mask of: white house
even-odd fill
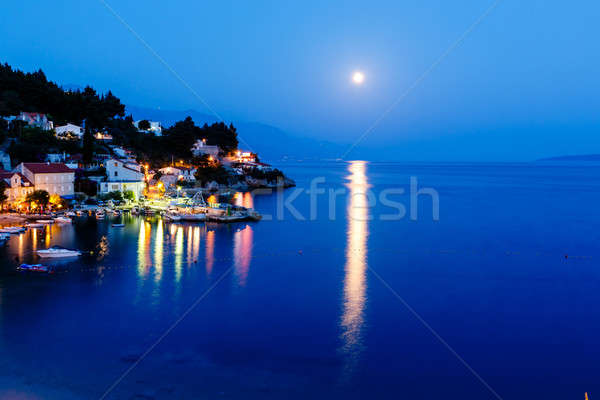
[[[60,139],[67,139],[73,137],[80,139],[83,137],[84,131],[82,127],[69,123],[69,124],[62,126],[55,127],[56,137]]]
[[[100,193],[107,193],[113,191],[119,191],[123,192],[127,190],[132,190],[138,199],[141,195],[145,187],[144,176],[140,165],[134,161],[112,158],[104,162],[107,175],[107,180],[103,182],[100,182]]]
[[[53,122],[48,120],[47,116],[45,114],[37,113],[22,112],[17,116],[10,117],[6,120],[12,121],[13,120],[18,120],[26,122],[29,126],[33,126],[41,128],[43,130],[53,130]]]
[[[191,149],[192,155],[197,156],[207,155],[217,158],[221,148],[215,145],[206,145],[206,139],[201,140],[197,140],[194,144]]]
[[[110,147],[118,158],[123,159],[127,159],[127,161],[134,161],[133,158],[133,152],[124,148],[120,146],[112,145],[108,146]]]
[[[46,190],[50,195],[57,194],[62,197],[70,197],[74,195],[74,185],[75,171],[68,167],[62,163],[21,163],[12,171],[20,173],[31,182],[36,190]]]
[[[192,168],[185,167],[179,166],[174,167],[171,166],[159,169],[159,171],[164,175],[173,175],[179,180],[184,180],[190,182],[196,181],[195,175],[196,169]]]
[[[143,120],[139,120],[132,123],[139,131],[146,132],[151,132],[155,134],[157,136],[161,136],[162,134],[162,127],[161,122],[157,121],[148,121],[150,125],[150,128],[146,130],[140,130],[139,127],[139,123]]]
[[[65,162],[67,158],[67,154],[63,152],[64,153],[48,153],[46,156],[46,161],[53,163]]]

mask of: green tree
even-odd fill
[[[131,190],[125,190],[123,193],[123,198],[129,201],[131,201],[135,200],[135,193]]]
[[[4,202],[8,199],[8,197],[5,192],[8,187],[8,184],[3,180],[1,180],[0,183],[0,204],[2,204],[3,206]]]
[[[143,130],[149,130],[151,127],[150,122],[147,120],[141,120],[138,124],[138,129]]]
[[[86,128],[83,137],[83,146],[82,150],[83,160],[84,163],[91,163],[93,158],[94,150],[94,138],[90,128],[86,126]]]
[[[200,185],[205,185],[210,182],[214,181],[220,184],[226,184],[230,182],[231,177],[227,170],[223,166],[219,164],[210,164],[212,165],[199,166],[195,174],[196,180],[202,184]]]
[[[29,193],[26,197],[26,201],[31,202],[29,203],[34,202],[42,208],[42,210],[46,207],[49,201],[50,197],[49,193],[47,191],[43,190],[34,190],[33,192]]]

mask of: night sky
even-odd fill
[[[389,109],[348,158],[380,152],[388,160],[528,160],[555,155],[600,153],[600,88],[598,39],[600,35],[600,4],[590,1],[570,3],[555,1],[500,1],[495,8],[493,1],[354,1],[235,1],[146,0],[59,0],[48,2],[25,0],[17,2],[3,1],[0,14],[0,60],[27,72],[42,68],[50,79],[62,84],[91,85],[101,91],[110,89],[128,105],[175,110],[193,109],[210,114],[204,102],[225,121],[257,121],[278,127],[290,134],[351,145]],[[359,85],[352,82],[352,73],[362,71],[366,79]],[[106,7],[106,3],[137,33],[139,39]]]

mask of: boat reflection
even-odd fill
[[[349,378],[356,366],[362,351],[362,330],[364,323],[364,318],[366,294],[367,242],[369,232],[368,221],[369,216],[367,192],[369,187],[366,171],[368,163],[361,161],[354,161],[349,164],[348,170],[350,174],[346,177],[349,181],[347,185],[350,197],[347,209],[347,217],[348,223],[347,228],[345,276],[343,294],[343,312],[340,323],[342,334],[342,352],[346,359],[343,374],[344,379]]]

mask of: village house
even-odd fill
[[[129,161],[135,161],[134,158],[133,152],[124,148],[120,146],[112,145],[109,146],[117,157],[117,158],[122,159],[126,159]]]
[[[63,163],[21,163],[12,171],[22,174],[27,180],[33,184],[35,190],[45,190],[51,195],[56,194],[64,198],[68,198],[74,196],[74,179],[75,171],[67,166]]]
[[[112,142],[113,138],[112,135],[111,135],[106,132],[97,131],[94,137],[95,137],[96,140],[108,143]]]
[[[107,193],[113,191],[119,191],[123,192],[128,190],[133,191],[137,198],[140,197],[145,187],[144,176],[141,165],[134,161],[112,158],[105,161],[104,164],[106,171],[107,177],[106,181],[100,182],[99,193]]]
[[[143,120],[137,120],[139,121],[134,121],[133,124],[138,130],[140,132],[154,133],[157,136],[162,136],[162,127],[161,122],[157,121],[148,121],[150,125],[150,128],[146,130],[141,130],[139,127],[139,123]]]
[[[198,140],[194,143],[191,149],[192,154],[197,157],[204,155],[208,155],[217,158],[220,152],[220,148],[215,145],[206,145],[206,139]]]
[[[194,168],[179,166],[169,166],[158,170],[164,175],[173,175],[177,177],[177,180],[184,180],[190,182],[196,181],[195,176],[196,169]]]
[[[21,202],[25,200],[26,196],[34,190],[33,184],[22,174],[18,172],[13,172],[2,170],[0,172],[0,179],[5,182],[6,186],[4,193],[7,197],[8,204]]]
[[[167,187],[175,186],[179,182],[195,182],[196,180],[195,175],[196,169],[187,167],[179,166],[174,167],[171,166],[159,169],[159,171],[162,175],[159,180]]]
[[[30,126],[41,128],[43,130],[53,130],[53,122],[48,120],[47,115],[39,113],[21,112],[18,116],[13,116],[8,118],[7,120],[10,121],[18,120],[26,122]]]
[[[84,133],[84,129],[81,127],[70,123],[63,126],[59,126],[55,128],[56,137],[60,139],[70,139],[72,138],[77,139],[81,139]]]

